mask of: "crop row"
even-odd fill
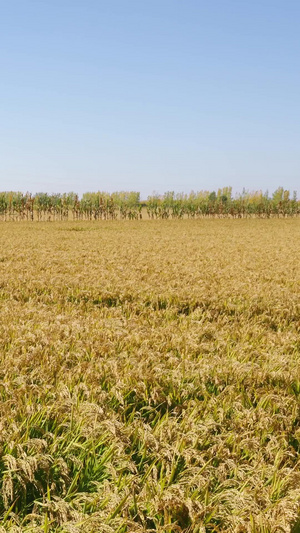
[[[186,194],[182,193],[168,192],[162,195],[156,194],[149,196],[146,201],[142,201],[139,192],[120,192],[108,193],[104,192],[84,193],[81,198],[75,193],[52,194],[40,193],[35,194],[16,192],[0,192],[0,220],[35,220],[39,221],[54,220],[89,220],[140,219],[144,216],[151,219],[219,217],[237,218],[258,217],[264,218],[296,216],[300,214],[300,202],[295,191],[291,197],[290,192],[280,187],[270,196],[262,191],[250,192],[245,191],[233,197],[231,187],[226,187],[216,192],[203,191]]]

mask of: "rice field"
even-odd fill
[[[2,222],[0,230],[0,532],[140,533],[144,532],[189,533],[232,532],[236,533],[300,532],[300,219],[269,219],[132,220],[20,223]]]

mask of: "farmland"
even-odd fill
[[[184,193],[177,193],[170,191],[161,195],[154,193],[145,200],[141,200],[139,192],[129,191],[123,191],[111,193],[103,192],[84,193],[80,198],[75,192],[59,194],[37,193],[36,194],[16,192],[0,192],[0,221],[48,221],[85,220],[131,220],[150,219],[215,218],[252,218],[295,217],[300,215],[300,202],[297,198],[296,190],[291,197],[290,191],[279,186],[270,197],[268,191],[264,194],[261,190],[250,192],[245,190],[241,193],[233,196],[231,187],[222,187],[217,192],[203,191]]]
[[[175,220],[113,220],[38,222],[4,222],[0,224],[0,531],[21,532],[183,532],[190,533],[235,532],[264,533],[300,531],[300,218],[207,219]]]

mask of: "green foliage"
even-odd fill
[[[59,194],[38,193],[34,195],[27,193],[25,195],[20,192],[0,192],[0,220],[34,220],[43,221],[72,219],[77,220],[141,219],[144,206],[150,219],[184,218],[220,217],[239,218],[256,217],[263,218],[296,216],[300,214],[300,205],[295,190],[291,198],[290,192],[280,186],[270,198],[267,191],[264,195],[261,191],[248,192],[244,189],[242,193],[232,197],[232,187],[224,187],[216,192],[201,191],[188,194],[169,191],[161,195],[154,193],[148,197],[146,202],[141,202],[140,193],[135,191],[125,191],[109,193],[105,192],[87,192],[83,194],[81,200],[75,192]]]

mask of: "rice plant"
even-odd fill
[[[160,221],[129,219],[128,213],[116,223],[113,212],[119,215],[120,199],[115,196],[111,205],[104,194],[79,199],[75,196],[50,199],[39,196],[39,224],[9,222],[10,210],[22,205],[25,221],[27,204],[30,218],[32,199],[28,194],[25,205],[2,195],[6,222],[0,225],[1,265],[0,296],[0,532],[161,532],[210,533],[217,532],[248,533],[298,532],[300,521],[300,424],[299,409],[300,387],[299,362],[300,342],[299,218],[224,218],[206,215],[172,216],[173,209],[188,200],[170,193],[163,199],[153,198]],[[195,211],[204,209],[207,195],[190,195]],[[210,202],[227,204],[229,191],[226,199],[213,195]],[[65,221],[67,205],[70,221]],[[168,222],[160,213],[168,213]],[[106,216],[105,225],[98,222]]]

